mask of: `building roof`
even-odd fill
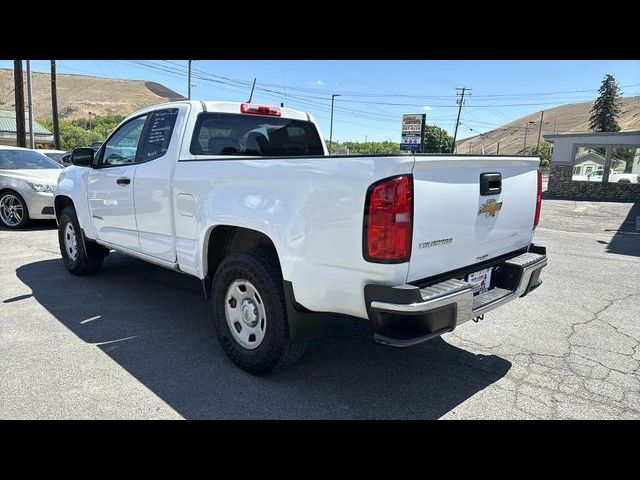
[[[0,110],[0,132],[16,133],[17,130],[16,125],[16,118],[15,111],[7,110]],[[34,119],[34,135],[53,135],[50,131],[36,121]],[[28,115],[25,115],[25,129],[27,134],[29,134],[29,126]]]
[[[575,133],[553,134],[547,134],[543,135],[543,139],[552,141],[563,138],[578,137],[599,137],[622,136],[636,136],[640,135],[640,130],[635,131],[630,131],[608,132],[583,132]]]

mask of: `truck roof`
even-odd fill
[[[198,107],[202,107],[207,112],[234,113],[241,114],[241,105],[248,102],[239,102],[223,101],[207,100],[203,101],[195,100],[180,100],[178,101],[168,102],[147,107],[130,114],[127,118],[135,116],[148,111],[154,110],[160,107],[179,104],[189,104]],[[309,113],[277,105],[264,104],[255,102],[251,102],[252,105],[264,105],[278,108],[281,113],[280,117],[306,121],[315,121]]]

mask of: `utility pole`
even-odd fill
[[[329,150],[329,154],[333,153],[332,152],[332,132],[333,128],[334,108],[334,103],[335,97],[341,96],[338,94],[332,94],[331,101],[331,106],[330,125],[330,129]]]
[[[556,133],[556,126],[557,116],[554,116],[554,136]]]
[[[498,155],[500,150],[500,143],[498,140],[497,144],[497,148],[496,155]]]
[[[188,60],[188,100],[191,100],[191,83],[192,65],[192,60]]]
[[[51,86],[52,108],[52,115],[54,135],[54,145],[55,149],[60,150],[60,137],[58,117],[57,98],[56,73],[56,61],[51,59]]]
[[[16,122],[16,146],[26,148],[25,118],[24,105],[24,94],[23,77],[22,60],[14,60],[14,80],[15,86],[14,90],[15,98]]]
[[[485,140],[486,138],[484,134],[480,134],[480,137],[482,141],[481,152],[483,156],[485,153]]]
[[[30,65],[30,60],[26,60],[27,70],[27,91],[28,95],[29,131],[29,149],[35,149],[34,132],[33,108],[32,97],[32,79]]]
[[[536,154],[539,154],[539,149],[541,136],[542,124],[543,126],[544,111],[541,112],[541,113],[539,129],[537,141],[536,152]]]
[[[466,87],[465,87],[460,88],[456,88],[456,95],[460,97],[456,102],[459,106],[455,128],[453,142],[452,153],[455,153],[456,147],[455,142],[456,142],[458,127],[460,124],[460,119],[462,107],[464,103],[465,92],[472,90]],[[459,90],[462,93],[458,93]]]
[[[526,155],[526,144],[528,127],[530,124],[534,124],[536,122],[530,121],[528,121],[525,125],[524,139],[524,143],[523,148],[522,155]]]

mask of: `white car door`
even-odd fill
[[[108,140],[98,154],[96,165],[89,174],[87,190],[91,217],[98,239],[119,246],[134,250],[140,250],[135,214],[134,193],[134,180],[140,153],[139,145],[147,118],[147,114],[130,120],[119,128]]]
[[[149,255],[168,261],[176,261],[172,188],[172,176],[179,154],[181,134],[189,112],[189,105],[177,105],[170,108],[163,108],[150,113],[147,127],[141,146],[141,155],[134,182],[134,195],[137,227],[141,251]]]

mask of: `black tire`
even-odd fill
[[[4,190],[0,195],[0,206],[4,198],[10,195],[16,198],[22,208],[23,215],[21,221],[14,225],[5,222],[5,220],[1,214],[0,216],[0,223],[4,228],[11,229],[18,229],[26,227],[31,221],[29,215],[28,209],[26,203],[23,198],[20,194],[12,190]]]
[[[68,271],[76,275],[89,275],[99,270],[102,266],[103,262],[108,250],[100,245],[87,239],[82,240],[82,232],[76,214],[75,209],[71,207],[66,207],[61,213],[58,223],[58,233],[60,249],[63,261]],[[66,227],[69,223],[72,225],[76,241],[76,253],[75,258],[72,258],[70,253],[65,246],[65,235],[69,234]]]
[[[222,262],[216,272],[212,283],[211,302],[216,332],[225,353],[240,368],[250,373],[258,375],[286,368],[300,359],[304,353],[306,343],[294,343],[290,341],[281,270],[269,249],[261,247],[253,250],[229,255]],[[246,348],[236,340],[226,319],[225,306],[227,291],[233,282],[240,279],[247,280],[256,288],[262,301],[266,315],[266,326],[262,342],[254,349]]]

